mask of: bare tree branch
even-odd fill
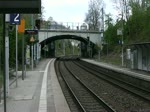
[[[89,25],[89,30],[97,30],[98,31],[100,27],[100,22],[101,16],[100,12],[101,14],[101,10],[103,6],[103,1],[101,0],[90,0],[89,5],[89,9],[87,13],[86,14],[85,22]]]

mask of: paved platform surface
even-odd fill
[[[13,83],[10,87],[10,91],[9,96],[7,99],[7,112],[70,112],[70,110],[62,93],[59,83],[58,83],[54,68],[53,64],[49,66],[47,66],[47,65],[50,60],[51,59],[46,59],[41,61],[40,61],[36,68],[32,71],[28,71],[26,72],[26,76],[24,80],[21,78],[18,79],[18,87],[16,87],[16,83]],[[3,103],[1,104],[0,105],[0,112],[4,112],[3,106],[4,107]],[[18,75],[21,75],[22,73],[23,72],[18,72]],[[47,69],[44,68],[48,67],[47,68]],[[48,82],[47,80],[48,78]],[[44,100],[43,98],[44,96]]]
[[[145,80],[150,81],[150,73],[146,72],[147,71],[134,70],[132,69],[119,66],[117,66],[110,64],[97,61],[90,59],[81,59],[84,61],[89,62],[95,64],[99,66],[105,67],[110,69],[118,71],[126,74],[127,72],[129,75],[133,75],[132,76],[140,78]]]

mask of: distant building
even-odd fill
[[[80,26],[80,30],[88,30],[88,24],[84,23]]]
[[[57,29],[57,23],[55,21],[51,21],[49,27],[49,29]]]
[[[59,30],[63,29],[67,29],[67,27],[65,27],[65,26],[54,21],[52,21],[49,25],[49,29],[59,29]]]

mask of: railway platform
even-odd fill
[[[16,83],[13,83],[10,87],[10,92],[6,102],[7,112],[70,112],[70,110],[66,101],[64,97],[56,76],[54,68],[54,61],[49,59],[45,59],[45,60],[40,61],[36,68],[33,71],[29,70],[26,72],[26,76],[23,81],[22,78],[19,78],[18,81],[18,85],[16,88]],[[3,101],[2,102],[0,105],[0,112],[4,112],[4,108]],[[20,72],[22,71],[18,72],[18,75],[21,76],[22,72]]]
[[[135,70],[128,68],[117,66],[105,63],[97,61],[90,59],[80,59],[82,60],[96,65],[106,68],[117,71],[123,73],[127,74],[134,77],[148,81],[150,81],[150,74],[149,73],[145,71]]]

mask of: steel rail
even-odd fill
[[[146,89],[142,89],[136,86],[126,82],[112,77],[107,75],[108,73],[110,72],[106,70],[106,71],[105,73],[103,69],[103,72],[99,71],[96,69],[93,68],[95,67],[89,67],[89,63],[88,65],[86,64],[84,64],[84,67],[81,62],[80,64],[75,62],[74,63],[79,66],[83,69],[91,73],[93,73],[92,71],[105,75],[104,77],[100,75],[93,74],[99,78],[101,78],[106,81],[118,87],[131,93],[134,95],[136,95],[136,96],[141,98],[149,102],[150,101],[150,97],[149,96],[150,92],[145,90]],[[143,96],[142,92],[146,95],[147,96]],[[107,78],[105,78],[105,77],[106,77],[107,76]]]
[[[63,75],[63,74],[60,70],[60,60],[58,63],[59,70],[59,74],[60,73],[63,79],[69,90],[72,94],[72,95],[75,99],[78,104],[79,104],[80,108],[83,112],[86,112],[85,108],[84,108],[78,99],[73,91],[69,85],[69,84]]]
[[[104,108],[109,112],[117,112],[103,100],[98,96],[90,89],[76,76],[75,77],[74,73],[70,70],[69,69],[66,65],[65,62],[64,64],[66,68],[75,79],[88,91],[89,91],[90,94],[101,104],[103,108]]]

